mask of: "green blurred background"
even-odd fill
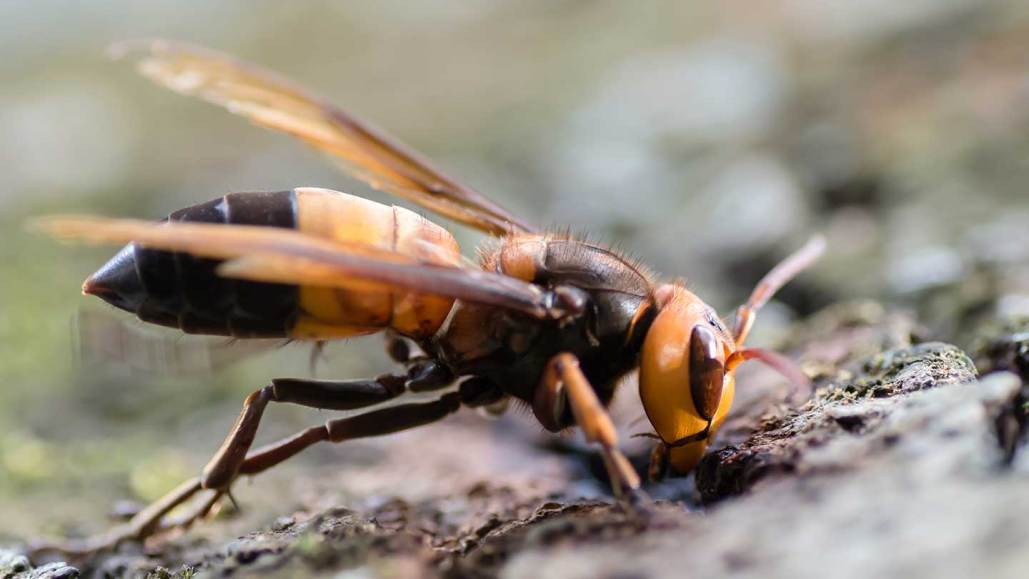
[[[244,395],[272,376],[308,375],[309,349],[292,345],[225,367],[205,362],[209,342],[153,331],[79,295],[79,284],[116,249],[67,247],[24,230],[26,219],[50,212],[83,212],[152,218],[230,192],[323,186],[388,200],[334,171],[317,153],[211,107],[150,85],[127,63],[107,60],[104,49],[115,40],[163,36],[203,44],[276,69],[397,135],[458,176],[532,221],[585,231],[629,251],[669,277],[682,276],[723,313],[736,304],[766,268],[815,230],[827,234],[829,257],[763,315],[757,339],[771,344],[791,319],[837,300],[871,296],[922,311],[930,331],[959,342],[955,327],[933,315],[939,288],[987,292],[990,317],[1029,310],[1029,5],[1018,0],[991,2],[952,0],[821,2],[815,0],[635,3],[611,1],[240,2],[0,2],[0,170],[0,540],[100,526],[96,521],[118,498],[149,500],[199,469],[226,431]],[[379,339],[371,338],[330,346],[318,376],[362,377],[389,370]],[[97,313],[123,323],[145,353],[127,361],[103,344],[79,344],[80,319]],[[306,410],[278,409],[262,429],[262,441],[295,430],[321,416]],[[299,458],[290,469],[333,461],[331,449]],[[481,237],[456,228],[468,256]]]

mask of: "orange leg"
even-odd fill
[[[670,451],[669,447],[662,441],[659,438],[657,443],[652,450],[648,468],[648,477],[650,481],[655,482],[660,481],[665,479],[669,471]]]
[[[736,313],[734,335],[737,346],[741,346],[746,339],[754,322],[757,311],[783,286],[805,269],[809,267],[821,256],[825,249],[825,239],[821,236],[814,236],[805,245],[779,263],[761,279],[753,291],[747,302],[739,307]]]
[[[615,495],[620,498],[628,498],[632,503],[646,498],[640,490],[640,479],[628,460],[618,448],[617,432],[606,410],[580,368],[578,359],[570,353],[561,353],[552,358],[546,366],[534,406],[537,416],[543,415],[553,419],[553,424],[558,424],[566,399],[578,425],[588,441],[599,444]]]

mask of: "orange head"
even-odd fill
[[[641,398],[645,411],[659,438],[669,449],[669,466],[678,473],[686,473],[700,460],[710,438],[722,423],[732,403],[734,392],[733,370],[726,363],[737,348],[734,338],[711,307],[683,286],[670,284],[659,287],[655,293],[658,314],[648,331],[642,349],[639,384]]]
[[[744,360],[756,359],[768,364],[796,384],[810,385],[810,381],[791,361],[775,353],[758,348],[742,348],[759,309],[786,283],[817,260],[824,252],[826,243],[822,236],[816,235],[768,272],[758,283],[747,302],[737,310],[733,332],[728,330],[710,306],[680,284],[665,284],[654,290],[654,301],[659,313],[646,334],[641,355],[639,386],[644,409],[662,443],[656,450],[651,468],[652,474],[660,474],[667,467],[678,473],[688,472],[699,462],[711,438],[724,421],[734,398],[734,368]]]

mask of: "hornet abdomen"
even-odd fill
[[[150,249],[131,243],[86,281],[83,290],[136,315],[143,321],[176,328],[188,333],[245,337],[282,337],[304,339],[330,339],[372,333],[388,328],[418,340],[432,335],[441,326],[453,303],[451,299],[367,285],[338,289],[244,281],[219,277],[215,271],[220,261]],[[325,238],[375,245],[427,262],[456,265],[460,258],[457,243],[449,232],[408,210],[325,189],[299,188],[288,191],[268,193],[234,193],[172,213],[167,220],[292,228]]]

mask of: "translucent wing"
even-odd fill
[[[366,287],[370,284],[445,296],[472,302],[515,310],[541,319],[562,317],[567,314],[560,305],[555,305],[553,296],[534,284],[488,271],[419,262],[405,255],[368,245],[336,242],[288,229],[266,227],[188,222],[157,222],[84,216],[56,216],[35,221],[36,227],[59,238],[97,243],[119,243],[137,242],[150,248],[187,253],[201,257],[226,260],[217,271],[223,276],[256,281],[354,289],[355,283]]]
[[[211,50],[162,40],[119,44],[111,50],[118,55],[128,52],[142,52],[138,70],[150,79],[180,93],[199,97],[249,119],[257,125],[287,133],[327,153],[342,163],[349,172],[376,188],[410,200],[441,215],[494,234],[531,231],[533,228],[475,190],[445,175],[417,153],[373,126],[334,106],[270,72]]]
[[[166,328],[156,327],[137,320],[114,314],[112,310],[81,308],[73,320],[72,334],[76,344],[77,359],[80,366],[87,369],[97,368],[132,375],[175,376],[207,375],[244,359],[285,346],[289,341],[281,339],[255,339],[239,340],[197,335],[184,335]]]

